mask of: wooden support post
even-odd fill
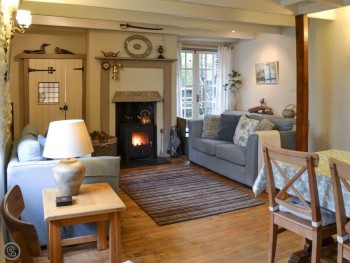
[[[302,151],[308,151],[308,117],[309,97],[308,74],[308,19],[307,15],[297,15],[296,18],[296,51],[297,73],[297,97],[296,132],[296,146],[297,150]]]

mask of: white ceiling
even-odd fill
[[[172,34],[180,35],[185,38],[189,37],[213,39],[246,39],[253,38],[260,33],[279,33],[285,28],[294,27],[295,15],[312,13],[342,7],[350,4],[350,0],[22,0],[19,8],[32,10],[34,30],[38,25],[61,26],[76,28],[91,28],[111,30],[122,30],[120,24],[127,23],[138,26],[164,28],[160,31],[155,31],[129,28],[125,30]]]

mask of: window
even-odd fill
[[[214,113],[216,108],[217,64],[218,62],[218,56],[216,51],[206,51],[182,50],[181,55],[181,99],[180,97],[182,111],[180,117],[188,119],[196,119],[203,118],[205,115]]]

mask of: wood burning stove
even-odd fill
[[[122,145],[122,154],[124,158],[128,161],[131,159],[136,158],[150,157],[155,158],[156,146],[154,131],[154,124],[123,123],[120,123],[120,141]]]

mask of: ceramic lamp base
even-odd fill
[[[58,163],[54,166],[53,171],[54,177],[57,187],[59,191],[62,196],[71,196],[78,195],[80,187],[83,181],[85,174],[85,169],[82,163],[75,158],[66,158],[68,159],[63,159]]]

